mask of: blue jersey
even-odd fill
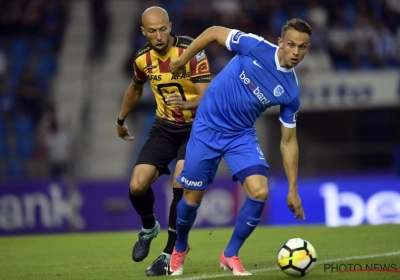
[[[198,108],[196,119],[206,125],[219,131],[234,132],[252,130],[257,119],[266,109],[272,106],[280,105],[280,120],[285,127],[292,128],[296,126],[296,119],[300,104],[298,84],[294,69],[286,69],[281,67],[278,60],[278,46],[272,44],[258,36],[244,33],[238,30],[231,30],[226,42],[226,47],[230,50],[238,53],[215,78],[208,88]]]

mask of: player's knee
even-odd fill
[[[184,199],[188,205],[194,206],[199,205],[200,205],[201,202],[205,192],[205,190],[198,191],[188,190],[190,189],[185,189],[184,194]]]
[[[132,180],[129,186],[130,193],[134,196],[140,196],[144,194],[150,186],[146,183],[142,181],[136,180]]]
[[[267,200],[269,193],[268,189],[264,187],[262,189],[261,187],[259,188],[250,189],[250,194],[249,194],[253,199],[262,200],[262,201]]]

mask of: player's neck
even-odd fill
[[[288,66],[286,62],[284,61],[283,56],[283,50],[280,48],[278,48],[278,52],[277,55],[280,68],[281,67],[285,69],[289,69],[287,70],[294,68],[289,66]]]

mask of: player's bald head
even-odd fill
[[[154,6],[147,8],[142,14],[142,26],[146,26],[148,22],[152,22],[156,20],[162,20],[166,23],[168,24],[169,22],[169,18],[168,14],[166,10],[158,6]]]

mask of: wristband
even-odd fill
[[[117,125],[122,126],[124,125],[125,121],[125,119],[121,119],[123,120],[119,119],[119,116],[117,119]]]

